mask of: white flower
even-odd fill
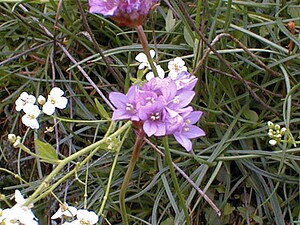
[[[158,78],[159,76],[162,80],[164,78],[165,72],[160,65],[158,65],[154,64],[156,68],[158,74]],[[150,81],[151,79],[155,77],[153,72],[152,71],[146,74],[146,80]]]
[[[40,110],[37,105],[30,104],[26,104],[23,109],[23,110],[25,113],[21,120],[22,120],[23,124],[24,124],[28,127],[32,128],[33,129],[39,129],[39,124],[37,120],[37,118],[40,114]]]
[[[273,146],[275,146],[277,143],[277,141],[273,139],[271,139],[270,141],[269,139],[269,144]]]
[[[30,95],[26,92],[22,92],[18,99],[15,102],[16,106],[16,110],[19,111],[21,111],[24,107],[25,105],[30,104],[34,104],[36,102],[36,98],[32,95]]]
[[[77,210],[76,208],[72,206],[68,206],[68,204],[66,203],[62,204],[61,203],[60,207],[57,212],[53,215],[52,215],[51,219],[55,219],[60,218],[63,216],[68,217],[75,217],[77,214]]]
[[[135,58],[136,61],[140,62],[140,64],[138,68],[139,69],[144,69],[145,67],[149,69],[151,69],[150,65],[148,61],[148,59],[146,55],[147,54],[141,53],[139,53]],[[154,58],[155,54],[155,51],[152,49],[149,51],[151,58]]]
[[[44,105],[46,101],[46,98],[44,96],[40,95],[39,94],[37,101],[40,105]]]
[[[168,68],[170,71],[168,76],[171,77],[172,80],[175,80],[177,77],[178,73],[185,71],[187,71],[187,66],[186,68],[185,63],[180,57],[176,57],[176,58],[168,63]]]
[[[15,142],[17,139],[16,135],[14,134],[8,134],[8,141],[12,142],[10,143],[15,143]]]
[[[77,215],[77,219],[71,222],[66,222],[62,225],[93,225],[97,223],[99,219],[99,218],[95,212],[86,210],[78,210]]]
[[[55,87],[50,91],[50,93],[48,96],[47,102],[43,105],[43,112],[48,115],[52,115],[54,112],[56,107],[57,108],[62,109],[66,108],[66,106],[68,102],[67,98],[62,96],[64,93],[65,92],[60,89],[61,88]]]
[[[22,195],[20,191],[16,190],[14,196],[16,203],[12,208],[4,209],[0,214],[0,224],[10,225],[14,224],[15,225],[19,224],[26,225],[38,225],[37,219],[36,218],[32,211],[31,212],[30,206],[34,206],[32,204],[28,206],[23,206],[23,205],[26,201]]]

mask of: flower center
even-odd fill
[[[134,106],[130,103],[126,103],[126,110],[132,112],[134,111]]]
[[[154,121],[160,120],[160,113],[156,112],[157,113],[153,113],[150,117],[151,120]]]
[[[180,103],[180,98],[177,96],[175,96],[173,100],[173,103],[178,104]]]
[[[150,103],[152,104],[156,102],[156,100],[152,97],[147,97],[146,100]]]
[[[190,125],[191,124],[191,120],[187,119],[185,122],[186,125]]]
[[[183,130],[184,132],[188,132],[190,130],[189,127],[184,127]]]
[[[52,96],[50,100],[51,104],[55,104],[56,102],[54,98]]]
[[[83,225],[87,225],[91,224],[87,221],[82,219],[81,221],[80,219],[80,224]]]

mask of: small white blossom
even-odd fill
[[[46,101],[46,98],[44,96],[40,95],[39,94],[37,101],[40,105],[44,105]]]
[[[70,206],[66,203],[62,204],[61,203],[60,207],[57,212],[53,215],[52,215],[51,219],[54,219],[52,220],[59,218],[64,217],[62,216],[69,217],[75,217],[77,214],[77,209],[75,207],[71,206]]]
[[[37,118],[40,114],[40,110],[37,105],[28,104],[24,106],[23,110],[25,113],[21,120],[22,120],[23,124],[24,124],[28,127],[32,128],[33,129],[39,129],[39,124],[37,120]]]
[[[168,68],[170,71],[168,75],[173,80],[175,80],[177,77],[178,73],[185,71],[187,71],[187,67],[185,66],[185,62],[180,57],[176,57],[176,58],[168,63]]]
[[[9,142],[13,143],[11,144],[16,143],[14,142],[18,139],[17,138],[15,134],[8,134],[8,138]]]
[[[164,78],[165,72],[160,65],[158,65],[154,64],[156,68],[158,74],[158,78],[159,76],[162,80]],[[146,80],[150,81],[151,79],[155,77],[153,72],[152,71],[146,74]]]
[[[24,107],[25,105],[30,104],[34,104],[36,102],[36,98],[32,95],[30,95],[26,92],[22,92],[18,99],[15,102],[16,106],[16,110],[19,111],[21,111]]]
[[[47,102],[43,105],[43,112],[48,115],[52,115],[54,112],[56,107],[57,108],[62,109],[66,108],[68,101],[66,97],[63,97],[64,93],[64,91],[57,87],[54,87],[50,92],[50,93],[48,96]]]
[[[36,218],[32,211],[31,212],[30,206],[32,207],[34,205],[25,206],[24,205],[26,201],[22,195],[20,191],[16,190],[14,196],[16,203],[12,208],[8,208],[1,211],[0,216],[0,224],[10,225],[14,224],[15,225],[23,224],[21,225],[38,225],[37,219]]]
[[[77,215],[77,219],[71,222],[67,222],[62,225],[93,225],[97,223],[99,219],[99,218],[95,212],[86,210],[78,210]]]
[[[146,68],[151,69],[150,65],[148,61],[148,59],[145,53],[139,53],[135,58],[136,61],[140,62],[140,64],[138,68],[138,69],[142,69]],[[151,58],[154,58],[155,54],[155,51],[152,49],[149,51]]]
[[[273,139],[271,139],[270,141],[269,139],[269,144],[273,146],[275,146],[277,143],[277,141]]]

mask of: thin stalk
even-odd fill
[[[145,134],[142,127],[139,127],[136,135],[137,135],[136,141],[133,149],[132,156],[123,181],[120,191],[119,197],[121,214],[122,218],[123,225],[129,225],[126,211],[125,196],[128,186],[130,180],[132,175],[132,173],[139,158],[140,152],[144,143],[144,138]]]
[[[190,218],[186,204],[186,202],[183,195],[179,185],[173,164],[173,163],[169,146],[168,141],[168,137],[164,137],[163,139],[163,143],[165,150],[165,155],[166,161],[170,170],[170,172],[175,189],[176,192],[179,199],[179,201],[184,212],[186,219],[186,221],[187,225],[190,225],[191,223]]]
[[[115,168],[117,164],[118,159],[121,147],[123,146],[123,144],[127,137],[129,129],[128,129],[124,135],[120,144],[116,151],[115,156],[110,172],[106,189],[105,194],[102,200],[102,203],[99,210],[98,215],[102,215],[100,216],[105,217],[103,214],[104,209],[109,195],[112,182],[115,169]]]
[[[119,129],[108,137],[100,140],[97,142],[86,147],[79,151],[60,161],[57,166],[43,181],[31,196],[29,197],[24,205],[26,206],[37,201],[38,196],[40,196],[49,185],[50,183],[59,172],[70,162],[83,155],[88,153],[107,141],[107,138],[112,138],[119,135],[128,129],[131,125],[131,121],[130,121],[125,124]]]
[[[143,48],[143,50],[145,54],[146,55],[151,68],[156,78],[157,76],[158,78],[158,73],[156,69],[156,67],[150,54],[149,46],[148,41],[146,36],[142,25],[138,25],[136,28],[138,35],[140,41]]]

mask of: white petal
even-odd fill
[[[25,104],[24,101],[19,98],[15,101],[16,106],[16,110],[19,111],[21,111],[23,108]]]
[[[19,98],[23,100],[26,100],[28,98],[29,94],[27,92],[23,92],[21,93]]]
[[[152,49],[149,51],[150,53],[151,58],[154,58],[155,54],[155,51]]]
[[[43,107],[42,109],[45,114],[49,115],[53,115],[54,111],[55,111],[55,107],[51,102],[47,101],[43,106]]]
[[[54,220],[58,218],[62,217],[63,214],[61,208],[59,208],[51,217],[52,220]]]
[[[92,211],[84,210],[78,210],[77,217],[78,220],[80,221],[84,221],[88,222],[88,224],[92,225],[97,223],[99,219],[96,213]]]
[[[68,217],[73,217],[77,215],[77,208],[76,208],[72,206],[68,206],[68,209],[63,212],[63,216],[64,215]]]
[[[154,73],[152,72],[150,72],[146,74],[146,80],[149,81],[154,78]]]
[[[50,94],[53,98],[60,97],[64,94],[64,91],[57,87],[54,87],[50,92]]]
[[[135,60],[141,63],[142,63],[145,62],[143,63],[148,62],[148,60],[146,54],[142,53],[139,53],[135,58]]]
[[[25,198],[23,196],[20,191],[16,189],[15,192],[14,197],[17,204],[22,205],[26,202]]]
[[[66,108],[66,106],[68,102],[67,98],[65,97],[59,97],[61,98],[57,98],[55,102],[55,105],[54,106],[60,109],[62,109]]]
[[[163,79],[165,74],[165,72],[160,65],[157,65],[156,68],[157,72],[159,77]]]

